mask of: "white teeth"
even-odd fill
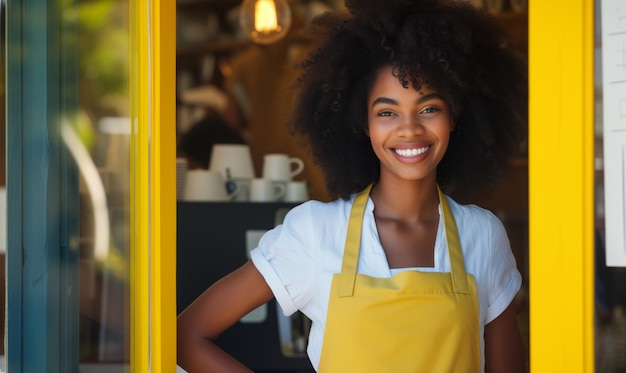
[[[414,157],[422,154],[428,150],[430,146],[414,149],[394,149],[395,152],[399,155],[403,157]]]

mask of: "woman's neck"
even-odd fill
[[[374,185],[370,195],[374,203],[376,216],[385,218],[410,222],[415,222],[427,220],[438,219],[438,207],[439,201],[436,182],[434,178],[431,180],[407,181],[388,181],[381,179],[378,183]]]

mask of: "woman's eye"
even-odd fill
[[[434,106],[428,106],[426,107],[420,111],[420,114],[427,114],[434,113],[440,111],[438,107]]]
[[[385,117],[393,116],[394,114],[394,112],[386,110],[382,111],[381,110],[378,114],[378,116]]]

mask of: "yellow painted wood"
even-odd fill
[[[153,267],[151,292],[153,299],[151,313],[152,321],[151,352],[152,372],[175,372],[176,364],[176,176],[175,172],[176,146],[175,83],[176,78],[175,63],[176,50],[175,27],[176,2],[169,0],[154,0],[151,8],[153,52],[152,77],[153,87],[152,116],[154,121],[153,132],[153,165],[154,175],[152,184],[153,222],[151,235],[153,242]]]
[[[131,109],[132,125],[131,150],[131,372],[175,372],[176,363],[176,261],[175,122],[175,2],[167,0],[130,0],[131,38]]]
[[[150,202],[147,196],[150,192],[149,113],[149,96],[147,87],[149,79],[148,68],[149,64],[148,41],[147,2],[143,0],[130,0],[130,58],[131,63],[130,76],[131,116],[131,139],[130,174],[131,186],[130,198],[131,214],[130,295],[131,308],[130,313],[131,347],[131,373],[149,372],[150,325],[149,320],[150,300],[149,296],[150,224]]]
[[[529,6],[529,78],[530,82],[529,111],[529,183],[530,339],[530,360],[531,372],[592,372],[594,360],[593,339],[593,186],[593,99],[593,0],[535,0]]]

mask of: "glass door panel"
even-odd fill
[[[174,82],[175,7],[173,2],[141,0],[18,0],[3,4],[2,44],[7,74],[2,81],[8,108],[2,132],[6,126],[6,190],[7,269],[7,329],[6,367],[16,371],[82,372],[99,371],[173,371],[175,364],[175,279]]]
[[[130,318],[130,158],[130,30],[129,3],[125,0],[52,0],[18,0],[3,4],[3,57],[6,53],[7,74],[2,86],[7,98],[6,124],[3,115],[2,132],[7,131],[7,176],[6,181],[7,221],[7,347],[4,352],[8,368],[18,371],[87,372],[106,366],[107,371],[125,371],[131,361],[130,344],[131,327]]]
[[[82,158],[77,157],[80,174],[80,360],[84,364],[117,364],[121,367],[130,363],[130,252],[131,248],[130,201],[130,91],[129,87],[130,59],[130,46],[129,3],[125,0],[92,0],[77,2],[78,38],[79,55],[78,64],[78,104],[79,108],[73,133],[75,147],[81,149]]]

